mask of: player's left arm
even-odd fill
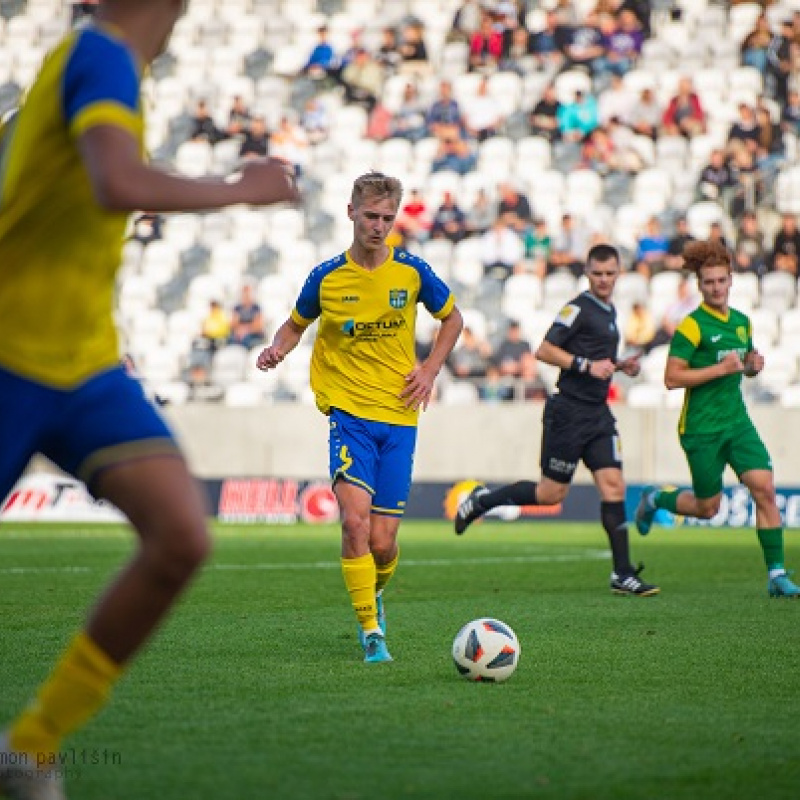
[[[419,408],[426,409],[431,399],[435,381],[443,365],[455,346],[463,328],[463,316],[455,304],[448,315],[443,318],[431,352],[425,361],[417,365],[405,378],[406,384],[401,394],[406,406],[415,410]]]
[[[610,359],[606,359],[595,361],[579,356],[574,355],[545,338],[540,345],[535,355],[538,360],[564,370],[570,370],[584,373],[601,380],[606,380],[612,376],[615,370],[615,363]]]

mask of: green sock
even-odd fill
[[[682,490],[678,489],[663,489],[656,492],[653,500],[654,504],[657,509],[664,509],[674,514],[677,513],[677,499]]]
[[[763,552],[764,559],[768,570],[781,569],[784,567],[784,557],[783,528],[760,529],[757,530],[758,539]]]

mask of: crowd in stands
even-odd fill
[[[285,301],[291,302],[300,274],[335,251],[342,226],[334,219],[353,175],[375,166],[403,178],[407,189],[390,242],[420,253],[444,274],[475,318],[448,367],[450,379],[472,383],[483,400],[534,397],[553,382],[532,355],[545,323],[570,291],[579,290],[585,252],[601,240],[620,246],[630,286],[618,300],[625,343],[655,354],[669,339],[677,317],[696,297],[681,280],[681,249],[693,237],[718,238],[732,250],[737,273],[754,277],[744,310],[759,309],[759,281],[776,272],[796,279],[786,307],[794,305],[800,248],[800,175],[793,181],[800,124],[800,9],[792,1],[728,3],[700,0],[434,0],[428,2],[369,0],[365,15],[354,0],[296,0],[236,0],[220,23],[189,6],[196,18],[178,31],[163,66],[164,87],[205,36],[221,35],[225,26],[249,43],[237,69],[250,83],[222,80],[178,97],[182,109],[164,124],[155,152],[182,168],[214,170],[217,160],[277,155],[292,162],[311,188],[293,248],[269,233],[249,255],[273,254],[265,270],[245,268],[223,293],[202,297],[206,323],[195,313],[194,344],[185,355],[183,377],[193,385],[211,382],[214,354],[232,346],[254,347],[221,324],[235,320],[244,293],[264,308],[257,324],[259,337],[270,336],[275,315],[262,287],[285,289],[273,275],[290,272],[285,251],[308,259],[294,266]],[[171,221],[144,214],[132,224],[132,239],[147,247],[170,236]],[[528,343],[511,372],[499,353],[509,331]],[[234,22],[234,6],[270,40],[254,41]],[[674,275],[668,298],[652,297],[655,277]],[[297,41],[304,44],[291,67],[284,57]],[[91,13],[91,3],[74,3],[75,18]],[[198,6],[226,10],[219,0],[203,0]],[[194,258],[202,248],[196,236],[189,249]],[[522,286],[531,295],[528,307],[521,300]],[[364,120],[348,129],[343,120]]]

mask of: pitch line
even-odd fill
[[[610,554],[603,550],[588,550],[581,553],[489,557],[475,558],[431,559],[401,559],[402,567],[448,567],[470,565],[488,565],[569,562],[591,560],[607,560]],[[240,571],[323,570],[328,569],[341,570],[340,562],[318,562],[229,564],[211,564],[204,568],[208,571]],[[48,574],[83,574],[107,571],[103,569],[83,566],[66,566],[62,567],[8,567],[0,568],[0,574],[7,575]]]

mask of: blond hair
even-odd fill
[[[690,270],[700,277],[700,272],[704,267],[725,266],[731,269],[731,257],[729,251],[723,244],[713,241],[697,241],[687,243],[683,250],[684,265],[686,269]]]
[[[373,171],[356,179],[353,186],[350,202],[356,208],[367,199],[376,199],[391,198],[399,206],[402,198],[403,190],[401,182],[397,179],[376,171]]]

